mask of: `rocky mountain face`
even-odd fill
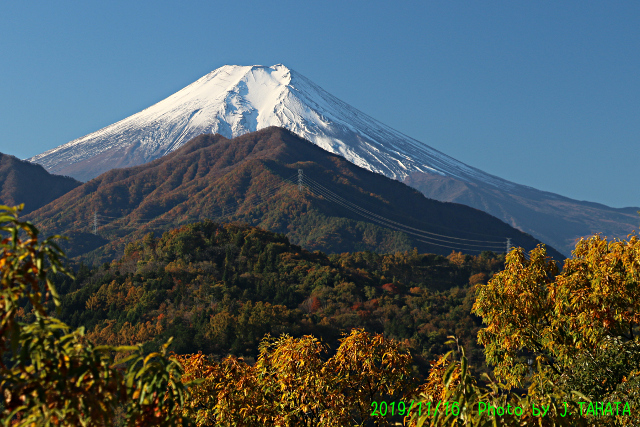
[[[618,209],[574,200],[513,183],[473,168],[387,126],[333,96],[297,72],[280,64],[273,66],[223,66],[156,104],[117,123],[29,159],[44,166],[51,172],[69,175],[85,182],[111,169],[144,164],[172,152],[199,134],[216,134],[231,138],[271,126],[283,127],[326,150],[339,155],[358,166],[414,186],[428,196],[439,200],[463,203],[483,210],[559,249],[568,255],[575,239],[597,232],[613,237],[624,237],[639,223],[634,208]]]

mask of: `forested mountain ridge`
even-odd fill
[[[229,140],[219,135],[201,135],[170,154],[147,164],[130,168],[112,170],[86,183],[28,216],[43,232],[69,235],[72,239],[67,247],[71,256],[84,254],[94,262],[108,261],[121,254],[127,242],[143,236],[151,231],[161,232],[180,225],[209,218],[243,222],[287,235],[291,241],[308,249],[335,253],[366,250],[385,252],[405,251],[416,247],[421,252],[448,254],[454,249],[476,253],[490,249],[501,251],[510,237],[513,245],[532,249],[539,241],[478,210],[461,205],[428,199],[406,185],[363,169],[304,140],[282,128],[271,127]],[[298,169],[303,171],[302,192],[298,184]],[[550,248],[549,253],[560,260],[562,255]],[[97,235],[92,234],[94,223],[97,228]]]
[[[0,205],[12,206],[24,203],[23,213],[28,213],[41,207],[72,190],[83,183],[70,177],[55,175],[49,173],[40,165],[21,160],[11,155],[0,153]]]
[[[406,183],[432,199],[464,204],[486,212],[552,246],[568,256],[579,238],[598,233],[611,237],[623,238],[637,228],[636,212],[639,208],[614,208],[586,201],[580,201],[506,180],[473,167],[408,136],[378,121],[330,94],[299,73],[279,63],[271,67],[224,65],[154,105],[109,126],[29,159],[55,173],[62,173],[85,181],[111,169],[143,164],[163,156],[185,145],[191,139],[201,134],[219,134],[231,138],[271,126],[283,127],[324,149],[366,169]]]
[[[486,282],[503,267],[504,256],[487,253],[477,257],[455,253],[447,257],[413,251],[383,255],[370,252],[345,253],[328,256],[320,252],[309,252],[291,244],[285,236],[245,225],[208,222],[193,224],[169,231],[158,239],[149,235],[127,245],[123,258],[90,270],[81,267],[75,280],[67,278],[55,285],[62,296],[61,319],[73,327],[85,326],[91,340],[99,344],[122,345],[145,343],[152,348],[174,336],[173,348],[178,354],[201,351],[206,354],[256,356],[259,342],[267,332],[274,336],[286,333],[296,336],[311,334],[336,347],[341,333],[360,326],[404,342],[425,374],[429,362],[446,350],[445,342],[448,334],[455,333],[469,349],[472,360],[482,365],[481,350],[475,343],[480,321],[469,313],[474,300],[474,285]]]

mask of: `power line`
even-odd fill
[[[426,243],[432,245],[448,248],[460,251],[465,251],[482,252],[488,249],[474,249],[462,248],[445,245],[440,244],[432,242],[426,241],[419,239],[415,239],[421,242]]]
[[[302,169],[298,169],[298,191],[301,192],[302,192],[303,184],[303,171]]]
[[[422,238],[458,246],[447,246],[437,243],[429,242],[421,240],[423,242],[460,250],[460,246],[469,246],[495,250],[504,248],[504,242],[488,242],[484,244],[466,243],[463,241],[482,242],[476,240],[460,238],[433,233],[411,227],[378,215],[344,199],[317,183],[305,177],[310,189],[328,200],[338,204],[370,220],[378,223],[386,227],[391,228]],[[463,240],[457,241],[444,240],[422,234],[429,234],[448,239]],[[465,249],[462,250],[471,250],[482,251],[477,249]]]
[[[437,239],[432,237],[420,235],[392,225],[380,220],[353,210],[355,212],[369,220],[377,223],[385,227],[416,236],[422,238],[420,239],[415,239],[421,242],[443,247],[459,250],[481,252],[488,249],[495,250],[498,248],[494,247],[490,247],[486,245],[478,245],[459,242],[453,242],[441,239]],[[351,208],[334,199],[329,196],[327,200],[337,203],[348,209]],[[438,242],[449,243],[449,245],[444,245],[440,243],[436,243],[433,241],[427,241],[421,239],[432,239]],[[476,246],[484,249],[462,248],[460,246]],[[456,246],[449,246],[451,245],[458,245]]]
[[[309,181],[312,185],[316,185],[326,192],[359,210],[360,210],[370,215],[372,215],[382,220],[390,222],[402,227],[413,230],[417,232],[451,239],[468,241],[481,243],[494,244],[504,246],[504,241],[495,241],[477,240],[471,239],[461,238],[439,234],[411,227],[376,214],[365,209],[356,204],[352,203],[327,189],[320,184],[313,180],[305,177],[305,180]]]
[[[305,175],[302,169],[298,169],[297,174],[285,179],[263,191],[247,195],[242,202],[236,200],[220,205],[206,213],[208,219],[217,219],[237,215],[240,209],[251,209],[260,205],[276,194],[284,187],[291,184],[295,185],[297,180],[298,192],[302,191],[304,185],[316,194],[353,212],[383,226],[415,236],[418,241],[428,244],[458,250],[480,252],[484,250],[497,250],[505,247],[504,241],[493,241],[469,239],[435,233],[409,226],[377,214],[366,209],[344,198]],[[99,214],[94,210],[93,227],[94,234],[97,234],[98,221],[106,223],[99,228],[112,227],[124,229],[133,229],[145,226],[152,228],[163,228],[170,224],[176,225],[177,218],[166,218],[170,211],[165,212],[155,218],[129,218],[133,212],[119,217]],[[507,254],[511,247],[511,238],[507,238]],[[117,225],[121,221],[125,222],[121,225]],[[188,221],[193,218],[183,218]]]
[[[473,250],[481,252],[483,250],[466,248],[460,248],[460,245],[465,246],[473,246],[480,247],[486,250],[490,248],[494,250],[498,248],[494,246],[472,244],[461,242],[453,242],[446,240],[438,239],[428,236],[424,236],[401,228],[357,211],[351,208],[338,200],[335,199],[330,196],[323,196],[328,200],[336,203],[364,217],[369,220],[380,224],[388,228],[390,228],[425,239],[431,239],[440,242],[448,243],[451,245],[459,245],[457,246],[446,246],[432,241],[418,240],[422,242],[459,250],[471,251]]]

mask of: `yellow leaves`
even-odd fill
[[[579,332],[577,339],[594,345],[602,337],[608,334],[619,334],[621,330],[628,330],[630,324],[636,324],[640,319],[638,315],[640,292],[638,285],[640,278],[637,267],[640,254],[637,236],[632,236],[629,241],[609,241],[597,236],[578,242],[574,253],[574,257],[566,261],[564,271],[559,277],[552,293],[556,300],[556,311],[569,318]]]
[[[465,261],[465,257],[461,252],[457,252],[453,251],[452,252],[447,258],[450,262],[458,267],[462,267]]]
[[[361,330],[354,330],[350,335],[344,338],[336,355],[326,361],[321,357],[327,347],[311,335],[297,338],[284,335],[276,339],[267,337],[260,346],[260,355],[255,365],[249,366],[240,359],[229,357],[218,363],[212,362],[202,355],[178,356],[185,369],[183,381],[193,378],[205,378],[203,382],[192,387],[191,396],[186,402],[187,407],[195,408],[197,396],[197,405],[208,417],[199,416],[197,425],[206,425],[205,418],[210,424],[245,425],[253,421],[268,425],[300,425],[304,419],[307,424],[329,427],[359,423],[350,417],[357,413],[356,419],[365,420],[370,414],[369,409],[371,396],[379,396],[406,388],[411,360],[409,354],[399,351],[397,344],[381,336],[372,336]],[[364,413],[357,412],[364,407]]]
[[[640,243],[635,235],[627,241],[608,241],[598,235],[578,242],[571,258],[566,260],[561,274],[552,261],[547,260],[544,248],[539,247],[530,252],[528,259],[520,247],[508,253],[505,270],[497,274],[485,285],[477,284],[473,312],[482,317],[486,327],[478,332],[478,341],[485,346],[487,361],[495,365],[495,375],[511,385],[520,384],[528,370],[521,357],[522,351],[537,352],[545,355],[543,366],[553,365],[561,368],[577,350],[597,348],[607,335],[624,337],[640,320]]]
[[[89,310],[96,310],[98,309],[100,305],[100,301],[98,296],[94,294],[89,297],[89,298],[86,303],[86,309]]]

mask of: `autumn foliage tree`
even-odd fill
[[[501,382],[486,373],[480,378],[475,377],[471,372],[464,350],[456,340],[451,340],[450,344],[456,344],[457,348],[442,356],[432,364],[432,368],[426,383],[420,386],[418,403],[420,410],[414,409],[407,421],[408,427],[420,427],[463,426],[474,427],[515,426],[582,427],[603,424],[592,424],[584,417],[579,415],[581,408],[575,400],[576,395],[551,384],[544,394],[536,395],[520,395]]]
[[[181,367],[176,360],[168,357],[165,345],[161,352],[143,355],[139,347],[94,346],[84,335],[83,328],[73,330],[64,323],[48,314],[47,305],[59,305],[60,300],[50,279],[50,273],[68,274],[60,260],[63,254],[51,238],[39,240],[38,231],[31,223],[18,221],[19,208],[0,207],[0,346],[0,386],[2,402],[0,408],[4,425],[21,426],[45,425],[92,426],[114,425],[116,411],[122,407],[126,424],[132,426],[190,424],[176,409],[183,403],[188,387],[180,381]],[[35,320],[29,324],[20,320],[26,303],[31,304]],[[127,353],[127,357],[114,364],[114,355]]]
[[[340,426],[391,425],[391,418],[372,415],[372,401],[392,401],[410,397],[416,389],[411,379],[411,356],[395,342],[377,334],[369,334],[360,328],[345,334],[335,355],[326,358],[327,347],[311,335],[295,338],[284,334],[278,338],[265,337],[260,347],[260,355],[256,363],[252,366],[237,358],[230,356],[217,363],[201,354],[178,356],[185,369],[183,381],[198,379],[202,382],[191,388],[191,396],[184,409],[185,415],[192,413],[198,425],[279,426]]]
[[[482,317],[485,327],[479,331],[478,340],[484,346],[488,364],[493,366],[493,373],[477,378],[470,371],[464,348],[458,344],[455,356],[453,350],[434,362],[426,383],[420,387],[421,403],[426,405],[440,402],[443,406],[438,412],[414,413],[410,421],[412,426],[565,426],[637,426],[640,422],[637,410],[640,399],[640,348],[638,325],[640,318],[640,241],[633,235],[627,240],[610,241],[597,235],[578,242],[571,258],[566,260],[562,271],[547,256],[543,245],[526,254],[521,248],[514,249],[507,256],[505,269],[497,274],[486,284],[477,279],[474,313]],[[455,411],[450,405],[455,402]]]
[[[594,401],[608,403],[623,402],[636,409],[640,403],[640,343],[638,339],[638,326],[640,319],[640,242],[635,235],[626,240],[608,240],[598,235],[578,242],[571,258],[567,259],[561,273],[553,261],[547,259],[544,247],[538,247],[526,257],[522,249],[513,250],[508,256],[505,270],[495,275],[488,284],[478,286],[474,312],[482,317],[486,327],[479,332],[479,342],[484,345],[487,362],[495,366],[494,374],[509,387],[528,387],[530,396],[542,396],[552,387],[575,391]],[[638,425],[637,410],[622,416],[612,416],[600,421],[599,425],[613,424]]]
[[[532,251],[528,260],[520,249],[512,251],[507,258],[507,268],[496,275],[487,285],[479,286],[474,312],[482,316],[487,326],[479,332],[479,341],[485,345],[488,362],[496,366],[495,375],[514,387],[527,383],[535,384],[536,377],[545,373],[576,387],[598,399],[605,398],[625,382],[633,381],[637,375],[640,353],[638,349],[638,326],[640,319],[640,240],[635,236],[623,241],[609,241],[597,236],[578,242],[572,258],[566,260],[563,270],[559,274],[554,262],[548,260],[542,247]],[[609,366],[608,373],[602,372],[597,381],[605,386],[592,387],[592,382],[582,378],[576,381],[578,372],[591,364],[599,365],[606,361]],[[527,359],[535,359],[536,375],[530,380]],[[611,361],[610,355],[615,347],[625,367]]]

